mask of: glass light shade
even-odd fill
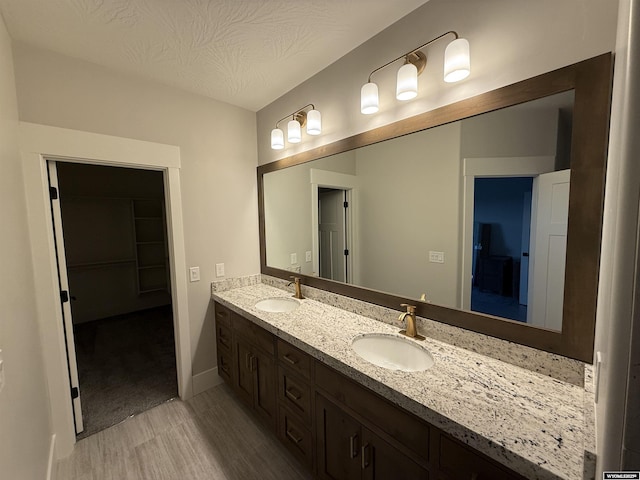
[[[467,77],[470,73],[470,66],[469,43],[466,39],[458,38],[450,43],[446,48],[444,58],[444,81],[450,83],[459,81]]]
[[[307,121],[306,130],[309,135],[321,135],[321,113],[317,110],[310,110],[307,114]]]
[[[287,123],[288,141],[291,143],[299,143],[301,140],[301,126],[299,122],[295,120],[292,120]]]
[[[275,150],[279,150],[284,148],[284,134],[282,130],[278,128],[271,130],[271,148]]]
[[[375,83],[366,83],[361,90],[361,113],[366,114],[372,114],[378,112],[379,108],[378,88]]]
[[[408,62],[399,69],[397,75],[396,98],[399,100],[408,100],[416,97],[418,89],[418,74],[416,66]]]

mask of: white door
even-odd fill
[[[76,434],[83,432],[83,425],[79,386],[78,371],[77,367],[70,296],[64,242],[62,219],[60,203],[56,162],[48,160],[47,164],[48,168],[52,216],[57,257],[59,285],[61,296],[61,305],[63,317],[69,374],[72,392],[71,392]]]
[[[520,261],[521,261],[520,272],[519,304],[526,306],[528,302],[529,266],[531,224],[532,192],[525,192],[523,200],[522,229]]]
[[[320,277],[342,282],[346,282],[346,261],[345,254],[346,250],[345,225],[345,192],[341,190],[326,190],[318,192],[318,216],[320,271]]]
[[[538,326],[556,330],[562,330],[562,321],[565,269],[570,177],[570,169],[540,175],[534,179],[533,189],[534,197],[532,212],[532,220],[529,285],[530,283],[527,323]]]

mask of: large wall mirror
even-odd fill
[[[593,347],[612,61],[607,54],[356,136],[258,168],[262,272],[287,279],[292,273],[303,277],[306,284],[398,309],[400,303],[414,303],[422,316],[589,362]]]

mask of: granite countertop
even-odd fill
[[[267,313],[253,307],[258,300],[273,297],[291,297],[290,293],[263,283],[212,294],[212,298],[351,378],[380,394],[384,397],[525,477],[535,479],[582,479],[585,468],[585,437],[591,432],[585,416],[585,389],[457,347],[429,338],[419,343],[430,351],[436,364],[424,372],[391,371],[371,364],[357,355],[351,347],[351,339],[364,333],[375,332],[398,335],[398,328],[384,323],[309,299],[302,300],[299,308],[289,313]]]

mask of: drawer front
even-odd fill
[[[223,325],[227,327],[227,328],[231,328],[231,311],[226,307],[216,302],[215,305],[215,316],[217,325]]]
[[[428,461],[429,455],[430,427],[418,418],[383,399],[379,396],[319,362],[315,362],[315,385],[323,390],[337,401],[360,415],[370,423],[381,429],[416,455],[423,460]]]
[[[452,478],[457,479],[494,480],[515,480],[523,478],[514,473],[509,473],[496,465],[479,453],[474,451],[455,440],[444,434],[439,433],[439,442],[438,468]]]
[[[306,379],[312,379],[312,374],[313,362],[312,357],[286,342],[282,340],[278,339],[277,343],[278,359],[280,364]]]
[[[275,355],[275,338],[272,334],[250,321],[232,312],[232,321],[233,330],[239,333],[237,334],[270,355]]]
[[[312,390],[309,385],[281,367],[279,367],[279,376],[278,383],[279,391],[278,396],[280,403],[286,405],[291,411],[300,416],[307,426],[311,426],[312,412]]]
[[[311,433],[295,415],[291,415],[287,409],[281,406],[279,410],[278,421],[278,434],[281,440],[287,448],[305,464],[312,468],[313,465],[313,438]]]
[[[230,328],[222,324],[218,324],[216,330],[216,337],[218,349],[222,349],[230,354],[232,346],[232,332]]]
[[[225,380],[229,385],[233,385],[233,377],[232,356],[231,351],[227,352],[223,349],[218,348],[217,358],[218,362],[218,372],[219,376]]]

